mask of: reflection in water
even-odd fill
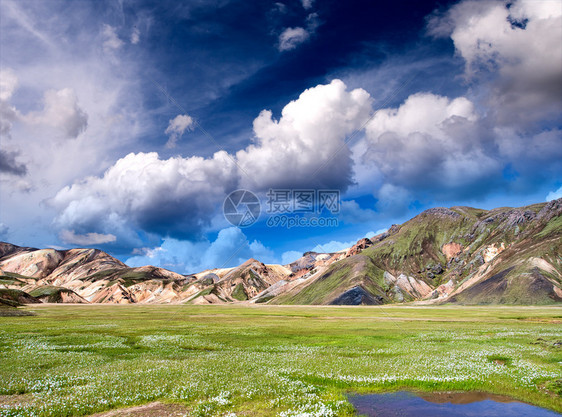
[[[517,401],[508,397],[480,392],[417,393],[401,391],[400,392],[364,395],[349,395],[349,400],[356,409],[358,414],[370,417],[481,417],[505,417],[509,416],[530,417],[560,417],[558,413]]]

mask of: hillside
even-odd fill
[[[448,303],[471,304],[548,304],[562,302],[562,199],[519,208],[498,208],[489,211],[467,207],[435,208],[427,210],[402,225],[394,225],[386,232],[370,239],[362,239],[346,251],[335,253],[308,252],[290,265],[266,265],[252,258],[238,267],[209,270],[193,275],[183,275],[153,266],[131,268],[104,252],[94,249],[71,249],[66,251],[22,247],[0,242],[0,289],[21,291],[20,299],[51,302],[92,303],[192,303],[197,304],[240,303],[364,305],[411,302],[431,304]]]
[[[129,303],[142,301],[151,302],[166,302],[179,300],[182,287],[189,281],[188,277],[160,268],[149,266],[137,268],[129,268],[125,264],[106,253],[95,249],[72,249],[64,251],[49,249],[24,248],[6,243],[0,243],[0,287],[18,289],[34,295],[45,302],[82,302]]]
[[[74,249],[63,251],[52,249],[39,249],[15,246],[8,243],[0,243],[0,289],[20,291],[28,297],[42,302],[71,303],[181,303],[186,302],[198,304],[222,303],[248,300],[289,275],[292,271],[280,265],[267,266],[256,260],[251,259],[238,267],[203,272],[196,275],[182,275],[165,269],[152,266],[129,268],[125,264],[106,253],[95,249]]]
[[[299,288],[280,296],[274,303],[285,304],[340,304],[342,299],[349,299],[349,293],[357,295],[356,302],[360,304],[376,304],[420,300],[429,303],[449,302],[467,304],[548,304],[562,301],[562,199],[520,208],[500,208],[488,211],[466,207],[438,208],[427,210],[400,226],[394,225],[387,233],[375,237],[369,246],[344,261],[332,264],[324,273],[318,274]]]

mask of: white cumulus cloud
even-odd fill
[[[160,159],[157,153],[132,153],[120,159],[100,177],[88,177],[60,190],[49,203],[59,212],[55,222],[58,227],[83,232],[111,233],[116,228],[122,228],[127,235],[137,228],[156,234],[180,238],[197,236],[213,219],[228,192],[240,186],[256,191],[263,191],[275,187],[301,188],[305,187],[346,188],[351,182],[351,165],[350,152],[344,141],[346,136],[362,126],[372,112],[370,95],[360,88],[349,92],[343,82],[336,80],[331,83],[306,90],[298,99],[286,105],[279,120],[274,120],[270,111],[264,111],[254,120],[255,143],[232,156],[221,150],[211,158],[199,157]],[[188,129],[192,122],[189,116],[181,115],[170,121],[169,130],[170,134],[178,134]]]
[[[454,100],[428,93],[419,93],[411,96],[398,108],[389,108],[378,111],[366,129],[366,138],[370,145],[364,153],[364,159],[375,164],[385,178],[385,182],[402,190],[410,189],[428,190],[445,195],[457,192],[461,193],[473,188],[480,180],[492,185],[491,176],[499,174],[501,167],[497,160],[491,157],[487,151],[489,135],[485,135],[479,124],[479,119],[471,102],[462,96]],[[481,190],[487,189],[483,184]]]
[[[165,146],[168,148],[174,148],[176,145],[178,140],[183,134],[187,130],[192,130],[194,123],[193,119],[189,115],[179,115],[169,121],[169,125],[165,131],[165,134],[169,135],[169,139]]]
[[[526,123],[546,120],[550,117],[559,117],[562,110],[560,99],[562,95],[562,8],[558,0],[517,0],[512,2],[507,1],[464,1],[451,8],[444,16],[434,17],[430,23],[430,32],[442,36],[450,36],[454,43],[457,52],[466,61],[466,74],[469,79],[487,83],[482,77],[492,75],[490,80],[488,104],[495,114],[497,122],[506,125]]]
[[[351,161],[349,149],[344,142],[345,138],[364,124],[372,112],[370,95],[361,88],[349,91],[341,80],[334,80],[330,84],[317,86],[304,91],[297,100],[291,102],[284,107],[279,120],[274,119],[271,111],[263,110],[254,122],[255,143],[237,153],[236,157],[243,170],[251,176],[242,175],[242,182],[245,186],[259,190],[297,186],[333,188],[346,188],[351,182]]]
[[[202,227],[209,223],[228,190],[232,188],[236,175],[232,161],[222,150],[209,159],[198,157],[184,158],[176,157],[165,160],[160,160],[157,153],[132,153],[119,160],[100,177],[90,177],[63,188],[49,203],[60,211],[55,223],[64,228],[77,230],[81,233],[88,231],[111,233],[117,223],[129,230],[136,228],[163,235],[193,237],[199,234]]]

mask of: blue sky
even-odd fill
[[[406,220],[428,207],[466,205],[487,208],[524,205],[562,197],[562,4],[558,1],[415,1],[397,2],[296,0],[286,1],[4,1],[0,2],[0,239],[19,245],[41,247],[98,247],[135,266],[151,263],[184,273],[239,264],[251,256],[266,262],[290,262],[306,250],[333,251]],[[340,212],[320,215],[337,220],[329,226],[272,227],[266,209],[268,190],[337,190],[340,194]],[[224,219],[222,209],[225,196],[237,189],[251,190],[262,202],[262,214],[251,227],[237,228]]]

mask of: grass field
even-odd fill
[[[406,306],[360,307],[187,306],[36,305],[25,308],[36,312],[34,317],[0,317],[0,416],[57,416],[86,415],[114,408],[159,401],[183,404],[189,416],[349,416],[355,413],[345,398],[346,391],[373,392],[407,387],[422,390],[481,390],[510,396],[561,412],[562,408],[562,345],[562,311],[561,307],[410,307]]]

